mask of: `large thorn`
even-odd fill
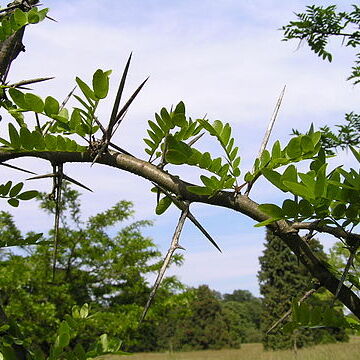
[[[187,216],[188,216],[189,203],[185,203],[185,208],[182,212],[175,230],[171,243],[170,247],[165,257],[162,265],[148,299],[141,317],[140,321],[143,321],[159,287],[164,276],[167,268],[175,251],[180,248],[179,243],[180,236]]]
[[[11,168],[17,170],[27,173],[35,175],[37,174],[33,172],[19,167],[5,163],[0,163],[0,165]]]
[[[197,227],[212,244],[221,254],[222,252],[220,248],[215,241],[202,225],[201,225],[188,209],[187,214],[187,216],[192,223]],[[163,192],[166,196],[170,197],[173,202],[179,209],[183,211],[185,210],[187,205],[184,201],[179,200],[165,189],[161,186],[153,182],[152,183],[152,184]]]
[[[124,70],[122,76],[119,86],[114,104],[110,118],[108,128],[108,136],[111,136],[112,130],[117,120],[116,120],[119,107],[123,91],[125,84],[128,71],[131,60],[132,54],[131,52],[127,62]]]

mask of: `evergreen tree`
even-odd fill
[[[192,349],[196,350],[219,349],[226,347],[240,347],[240,338],[232,338],[232,334],[229,330],[229,325],[220,301],[217,297],[215,292],[210,289],[207,285],[201,285],[195,291],[195,295],[190,304],[191,315],[187,317],[180,323],[176,334],[176,338],[178,342],[177,347],[183,350],[188,350]]]
[[[263,345],[266,350],[288,349],[293,347],[295,336],[296,336],[296,345],[299,347],[324,342],[334,342],[337,340],[346,340],[347,337],[344,332],[338,329],[320,330],[302,330],[293,335],[284,333],[277,329],[276,333],[266,334],[267,330],[289,309],[293,300],[298,299],[303,296],[305,292],[311,288],[311,278],[304,266],[299,263],[296,257],[287,247],[280,238],[276,236],[268,229],[266,239],[264,254],[259,258],[261,269],[258,274],[258,278],[260,283],[260,292],[263,297],[263,308],[261,320],[263,335]],[[311,249],[321,257],[325,257],[320,244],[317,240],[311,239]],[[310,300],[314,303],[321,301],[315,298]]]

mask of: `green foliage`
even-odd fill
[[[21,192],[23,188],[24,184],[24,183],[21,182],[14,185],[13,185],[12,181],[8,181],[8,182],[4,184],[0,184],[0,198],[9,199],[7,200],[10,205],[14,207],[18,207],[20,201],[28,200],[32,199],[38,195],[38,192],[34,190],[30,190],[22,192]]]
[[[275,144],[272,153],[281,154],[277,160],[270,157],[268,162],[263,167],[259,166],[259,170],[265,178],[281,191],[290,193],[294,196],[294,200],[290,199],[283,200],[282,207],[274,204],[263,204],[258,207],[270,217],[255,226],[264,226],[281,219],[300,221],[315,219],[320,219],[323,224],[332,224],[338,227],[338,221],[342,220],[341,226],[350,228],[360,223],[358,202],[360,198],[359,178],[359,172],[351,168],[348,172],[340,166],[328,172],[325,152],[320,146],[320,132],[313,132],[312,126],[307,134],[292,138],[284,150],[274,150]],[[273,169],[279,166],[302,159],[311,159],[308,172],[300,172],[292,163],[281,173]],[[356,160],[360,158],[358,150],[350,148]],[[286,158],[286,156],[295,156],[295,158]]]
[[[177,347],[184,350],[197,349],[195,350],[212,349],[219,349],[225,347],[240,347],[239,337],[233,338],[230,333],[226,318],[220,302],[211,290],[206,286],[202,284],[195,292],[193,300],[190,303],[191,314],[178,324],[177,335]]]
[[[79,194],[65,185],[63,192],[63,200],[60,205],[63,210],[63,227],[60,231],[60,245],[58,249],[57,269],[54,282],[50,281],[52,269],[52,251],[49,245],[52,238],[52,230],[44,241],[35,247],[27,247],[28,255],[19,256],[9,251],[3,254],[0,264],[0,296],[5,305],[4,307],[8,317],[21,324],[24,339],[29,343],[40,348],[47,354],[51,343],[55,342],[55,332],[61,318],[68,321],[67,314],[73,306],[92,301],[96,313],[87,321],[87,327],[77,332],[76,343],[86,348],[103,333],[107,333],[112,337],[124,339],[127,349],[139,349],[146,333],[146,327],[138,325],[143,306],[146,302],[150,289],[145,276],[158,270],[161,264],[160,254],[151,239],[143,237],[140,232],[143,227],[151,225],[149,221],[138,221],[124,227],[111,237],[108,233],[108,229],[112,228],[122,221],[128,220],[133,213],[131,202],[122,201],[108,210],[91,217],[84,224],[81,220]],[[21,234],[7,213],[1,212],[0,221],[2,240],[12,244],[22,246]],[[180,286],[175,278],[168,278],[162,287],[163,299]],[[41,206],[50,213],[54,213],[54,203],[46,195],[41,194]],[[74,317],[84,317],[87,308],[80,311],[74,310]],[[182,258],[177,255],[172,261],[180,265]]]
[[[40,10],[36,7],[32,7],[29,11],[23,11],[19,8],[17,8],[13,11],[0,17],[1,22],[0,23],[0,41],[4,41],[16,32],[25,26],[29,24],[35,24],[45,19],[49,9],[47,8]]]
[[[240,159],[237,155],[238,151],[238,147],[234,147],[234,138],[231,137],[231,128],[229,124],[223,125],[221,121],[217,120],[211,125],[209,121],[202,119],[198,119],[194,122],[190,117],[187,121],[185,114],[185,105],[181,102],[176,106],[174,111],[168,111],[164,108],[161,109],[160,114],[155,113],[155,121],[148,121],[149,127],[148,131],[149,138],[143,139],[147,146],[145,150],[150,157],[150,162],[160,158],[160,165],[163,166],[167,163],[178,165],[191,165],[207,171],[215,175],[209,177],[201,174],[200,179],[204,186],[189,186],[188,189],[195,194],[212,196],[222,189],[232,189],[236,181],[236,178],[240,176],[240,168],[239,170]],[[209,152],[202,153],[192,146],[200,138],[199,132],[203,129],[211,135],[215,137],[222,147],[226,155],[224,163],[221,157],[213,159]],[[166,203],[161,205],[161,209],[165,210],[156,210],[161,213],[166,210],[164,204],[168,205],[168,199]],[[184,142],[190,139],[189,143]]]
[[[284,333],[290,333],[297,329],[315,329],[328,328],[349,329],[359,331],[360,329],[360,322],[349,316],[344,316],[343,312],[336,309],[332,306],[327,305],[319,306],[321,305],[314,306],[304,303],[300,303],[294,300],[292,304],[292,319],[283,328]]]
[[[84,348],[79,342],[74,346],[71,344],[77,337],[78,332],[82,330],[88,317],[88,304],[84,304],[81,308],[74,306],[72,310],[72,316],[67,314],[65,317],[67,319],[61,322],[58,328],[54,342],[50,348],[49,357],[42,351],[40,347],[36,347],[32,350],[27,350],[27,359],[32,360],[90,360],[97,356],[109,354],[120,355],[128,354],[120,350],[121,342],[112,340],[108,340],[107,334],[102,334],[97,342],[91,345],[87,351]],[[3,360],[12,360],[18,358],[20,346],[26,345],[29,349],[31,345],[21,339],[21,331],[13,324],[6,324],[1,327],[2,336],[0,342],[0,355]]]
[[[336,12],[336,6],[332,5],[325,7],[313,5],[306,7],[306,13],[296,13],[297,21],[292,21],[287,25],[282,27],[285,41],[293,39],[305,40],[313,51],[319,56],[330,61],[332,60],[332,54],[327,49],[328,42],[330,37],[341,36],[344,46],[355,48],[359,46],[360,42],[360,34],[359,30],[360,20],[360,7],[357,5],[352,5],[354,11],[348,12]],[[359,83],[360,69],[360,54],[358,53],[349,79],[353,80],[355,84]]]

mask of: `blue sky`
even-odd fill
[[[272,138],[278,138],[285,143],[292,128],[306,129],[312,121],[317,126],[341,122],[344,113],[358,109],[358,90],[345,80],[349,74],[353,59],[351,50],[340,47],[340,41],[330,42],[335,54],[332,65],[321,61],[304,46],[299,47],[297,42],[281,42],[282,34],[278,29],[294,18],[293,13],[301,11],[310,3],[306,1],[237,1],[233,0],[175,1],[116,1],[84,0],[66,1],[44,0],[44,5],[51,8],[50,14],[58,23],[48,21],[28,29],[25,40],[27,55],[20,55],[10,75],[10,80],[42,76],[57,76],[54,81],[36,86],[35,92],[44,96],[50,94],[62,100],[73,86],[75,75],[89,81],[96,68],[112,69],[112,91],[108,101],[100,109],[99,118],[105,122],[109,115],[114,92],[125,62],[130,52],[134,53],[128,81],[128,95],[149,74],[150,80],[130,110],[116,138],[118,144],[140,157],[146,159],[142,139],[146,134],[147,120],[152,119],[154,112],[183,100],[186,104],[189,115],[195,118],[207,115],[210,120],[218,119],[232,124],[234,136],[240,148],[243,175],[250,169],[280,91],[286,83],[287,89]],[[221,255],[190,224],[186,225],[181,242],[186,249],[184,266],[178,269],[170,269],[170,273],[176,273],[184,283],[195,286],[204,283],[221,292],[229,292],[235,289],[248,289],[258,295],[257,278],[258,260],[263,248],[264,230],[253,228],[253,222],[232,211],[203,205],[194,205],[192,210],[224,250]],[[74,177],[90,186],[96,193],[83,195],[83,211],[85,217],[112,206],[115,201],[123,199],[135,201],[136,219],[148,218],[155,221],[154,227],[145,231],[165,251],[170,241],[178,216],[174,209],[161,218],[154,215],[154,196],[149,191],[150,186],[144,180],[128,174],[99,166],[90,167],[67,164],[65,170]],[[25,230],[47,231],[53,220],[38,210],[36,204],[30,202],[23,205],[15,212],[4,204],[5,209],[12,212],[20,227]],[[279,195],[274,188],[259,181],[251,196],[258,202],[280,201]],[[197,183],[198,173],[192,169],[168,168],[172,172]],[[34,159],[31,163],[38,173],[49,172],[49,164]],[[218,148],[204,138],[199,145],[203,149],[218,152]],[[50,190],[51,184],[46,180],[28,185]],[[21,175],[3,170],[2,177],[21,179]],[[350,3],[337,1],[342,10],[350,10]],[[28,161],[20,159],[13,163],[29,167]],[[334,2],[317,0],[316,4],[327,5]],[[342,159],[348,163],[348,158],[343,154]]]

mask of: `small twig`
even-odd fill
[[[170,247],[163,261],[163,263],[150,294],[141,317],[140,322],[143,321],[159,287],[169,264],[174,253],[178,249],[183,249],[179,244],[180,237],[189,209],[189,204],[187,201],[186,207],[182,212],[175,230],[171,243]]]
[[[343,273],[341,277],[340,281],[337,287],[334,298],[332,302],[332,306],[333,306],[340,292],[342,286],[346,278],[355,257],[358,247],[355,247],[350,249],[348,248],[350,252],[350,256],[349,257]]]
[[[269,328],[266,333],[267,334],[271,333],[276,327],[287,319],[290,315],[292,311],[290,308],[286,313]],[[297,302],[301,303],[304,302],[304,301],[317,291],[319,290],[320,286],[319,284],[315,284],[313,288],[306,292],[302,298]]]

